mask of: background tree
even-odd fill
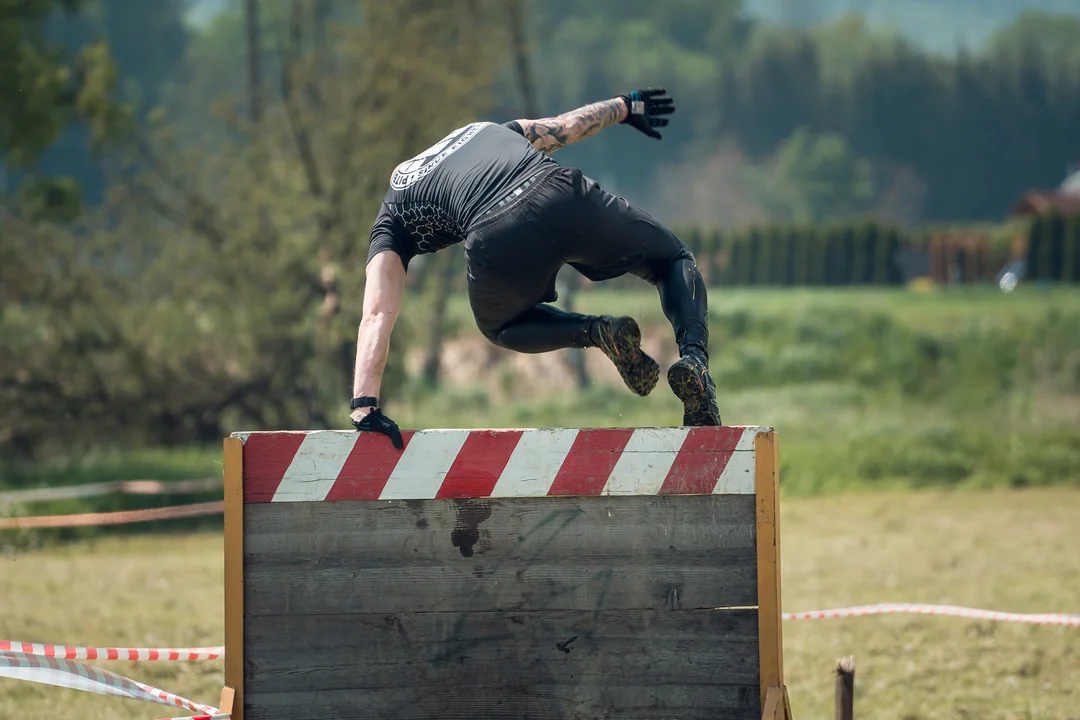
[[[52,173],[42,157],[57,139],[74,123],[85,123],[84,137],[87,143],[99,143],[116,132],[125,117],[112,98],[117,76],[105,42],[84,37],[77,42],[65,45],[49,40],[50,19],[62,18],[71,23],[80,18],[81,0],[2,0],[0,7],[0,82],[0,192],[16,189],[21,183],[28,183],[25,191],[39,198],[48,198],[65,206],[77,205],[80,199],[73,183],[49,180]],[[48,186],[39,191],[34,185]]]
[[[353,4],[339,4],[333,16],[320,15],[320,3],[296,0],[282,32],[276,97],[267,97],[259,126],[247,122],[242,89],[222,109],[214,154],[178,143],[166,118],[157,116],[146,133],[135,133],[124,154],[125,164],[100,216],[86,217],[78,234],[19,216],[5,219],[18,223],[20,242],[10,253],[17,262],[4,266],[18,282],[4,283],[3,349],[0,364],[8,445],[41,452],[48,437],[66,437],[128,439],[157,443],[213,440],[232,427],[344,427],[347,416],[356,328],[359,324],[368,232],[394,164],[483,112],[494,62],[477,49],[494,18],[491,4],[466,0],[437,3],[362,3],[362,22],[347,14]],[[401,349],[409,328],[403,323],[387,380],[388,392],[401,380]],[[22,277],[30,266],[41,269],[30,277]]]

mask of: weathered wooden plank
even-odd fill
[[[245,627],[247,692],[257,692],[472,685],[476,690],[526,680],[534,686],[597,683],[616,675],[621,682],[646,686],[730,684],[753,684],[758,678],[756,613],[752,610],[721,611],[703,610],[666,612],[641,610],[608,612],[428,613],[385,615],[290,616],[250,619]]]
[[[549,687],[530,688],[525,679],[518,687],[508,687],[500,692],[476,696],[451,688],[427,688],[419,690],[354,690],[261,694],[247,704],[245,717],[251,720],[481,720],[710,720],[761,720],[756,688],[749,686],[668,687],[659,690],[631,685],[613,678],[600,685],[581,685],[575,688]]]
[[[756,604],[754,503],[751,496],[701,496],[693,497],[587,498],[381,502],[257,504],[246,508],[245,613],[254,616],[290,613],[397,612],[520,609],[557,609],[576,610],[742,606]]]
[[[759,434],[755,438],[757,461],[755,485],[755,496],[757,500],[758,545],[757,550],[759,623],[761,676],[759,681],[760,694],[764,697],[770,687],[784,687],[781,585],[779,483],[778,441],[776,433]]]
[[[245,550],[248,555],[294,557],[301,554],[322,557],[342,553],[399,561],[408,553],[442,550],[448,555],[493,552],[515,552],[519,558],[543,550],[546,556],[576,558],[585,553],[604,555],[662,551],[754,547],[755,504],[752,495],[718,495],[714,496],[661,496],[411,500],[252,504],[245,508]]]
[[[317,614],[514,610],[553,610],[682,609],[751,606],[755,604],[755,566],[748,554],[720,551],[710,556],[674,556],[671,561],[635,562],[633,558],[602,560],[583,558],[575,563],[538,561],[527,564],[491,559],[483,562],[411,563],[398,568],[368,568],[360,558],[339,558],[340,566],[314,560],[299,564],[251,564],[245,579],[245,606],[248,617],[289,614]]]
[[[477,717],[506,717],[508,698],[547,698],[518,717],[594,717],[584,713],[601,712],[600,716],[635,717],[640,697],[650,698],[646,706],[669,712],[708,706],[723,707],[722,698],[737,699],[736,707],[756,710],[758,667],[755,611],[694,611],[668,612],[439,613],[261,618],[247,622],[245,637],[247,648],[245,679],[248,702],[258,705],[269,695],[361,691],[352,696],[375,717],[424,717],[406,713],[407,707],[433,695],[450,706],[473,707]],[[334,717],[349,715],[344,709],[335,709]],[[625,695],[629,688],[638,688],[640,695]]]
[[[225,605],[224,610],[225,642],[228,649],[225,661],[225,690],[232,689],[232,703],[242,710],[236,715],[237,720],[242,720],[243,686],[243,658],[244,654],[243,637],[244,614],[243,601],[244,565],[243,548],[243,487],[242,446],[241,441],[235,438],[226,438],[223,443],[224,557]]]

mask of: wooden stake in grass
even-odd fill
[[[854,680],[855,669],[853,657],[849,656],[841,659],[837,664],[835,686],[835,720],[853,720]]]

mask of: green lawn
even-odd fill
[[[1080,482],[1080,289],[1025,287],[1009,294],[987,287],[928,291],[860,289],[711,289],[712,368],[725,424],[773,424],[781,433],[788,491],[807,494],[863,487],[990,485],[1020,486]],[[445,381],[437,390],[415,384],[387,403],[393,416],[408,427],[638,426],[678,424],[681,407],[663,383],[644,400],[628,393],[598,350],[586,351],[593,383],[583,390],[574,386],[562,354],[527,356],[498,352],[474,329],[464,297],[452,298],[454,338],[444,357]],[[643,326],[647,347],[663,364],[675,359],[674,343],[654,289],[636,291],[588,291],[579,295],[577,308],[586,312],[635,315]]]
[[[985,289],[923,293],[861,290],[712,290],[713,362],[725,423],[774,425],[780,434],[785,610],[801,610],[888,601],[960,604],[1014,612],[1080,612],[1080,414],[1080,291],[1026,288],[1008,295]],[[785,623],[787,679],[798,719],[831,716],[831,670],[840,655],[856,656],[858,718],[920,720],[940,717],[1073,719],[1080,701],[1079,631],[912,616]],[[29,552],[40,535],[0,534],[0,638],[77,644],[210,645],[221,643],[221,542],[216,533],[101,538]],[[451,308],[456,327],[446,355],[447,379],[437,390],[413,382],[388,398],[388,412],[405,427],[647,426],[677,424],[680,405],[663,386],[645,399],[622,388],[604,356],[589,350],[592,385],[575,389],[561,354],[525,356],[494,353],[474,328],[463,298],[455,296]],[[0,487],[49,485],[129,478],[176,479],[220,474],[220,446],[182,450],[103,451],[91,457],[0,469]],[[153,718],[170,714],[138,703],[0,679],[0,718]],[[591,312],[632,313],[641,320],[650,346],[662,362],[673,358],[672,340],[653,291],[583,293],[578,308]],[[217,702],[222,664],[111,664],[112,669],[203,702]],[[113,496],[84,503],[52,503],[17,509],[24,514],[119,509],[134,501]],[[137,498],[138,506],[192,501],[197,498]],[[173,521],[158,528],[191,528],[191,521]],[[78,529],[67,537],[94,536],[95,529]]]
[[[905,289],[845,288],[734,288],[714,287],[709,289],[710,311],[714,313],[745,311],[763,315],[774,315],[812,308],[824,310],[851,309],[884,313],[910,325],[944,331],[955,329],[960,323],[977,318],[1033,318],[1051,309],[1080,309],[1080,286],[1041,287],[1027,285],[1007,294],[991,286],[976,286],[956,289],[940,288],[923,292]],[[578,293],[575,308],[582,313],[631,314],[644,324],[657,324],[665,322],[656,291],[643,282],[632,280],[641,290],[591,290]],[[451,316],[463,332],[476,333],[466,296],[458,295],[451,300]]]
[[[860,289],[712,290],[713,372],[726,425],[773,425],[781,434],[785,491],[797,496],[865,488],[993,486],[1080,484],[1080,289],[1025,287],[1009,295],[987,288],[922,292]],[[587,351],[592,383],[584,389],[575,387],[563,353],[520,355],[499,351],[475,331],[463,296],[452,301],[453,331],[444,353],[444,383],[435,389],[415,381],[384,396],[387,412],[404,427],[625,427],[679,424],[682,408],[663,382],[648,398],[638,398],[623,387],[610,363],[598,350]],[[0,488],[144,478],[173,479],[220,475],[220,445],[202,449],[106,451],[75,460],[60,458],[29,467],[0,466]],[[675,358],[674,343],[653,289],[592,292],[581,293],[578,307],[590,312],[631,313],[642,319],[648,349],[664,364]],[[24,514],[106,511],[214,499],[112,496],[15,509]],[[407,314],[402,340],[423,316]],[[99,532],[91,527],[64,533],[71,538]],[[345,411],[338,428],[349,429]]]

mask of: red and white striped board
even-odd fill
[[[712,494],[754,494],[755,485],[754,437],[773,430],[764,426],[680,427],[585,429],[428,430],[403,432],[404,450],[395,449],[384,434],[350,431],[247,432],[232,434],[243,442],[243,498],[245,503],[503,497]]]

